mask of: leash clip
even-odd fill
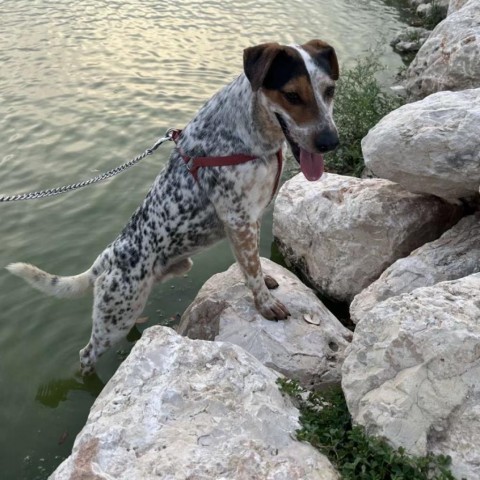
[[[177,129],[173,128],[170,128],[166,131],[165,136],[165,137],[172,141],[173,141],[176,143],[179,138],[180,134],[181,134],[182,130]]]

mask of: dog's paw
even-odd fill
[[[265,284],[269,290],[275,289],[279,287],[279,285],[277,281],[272,277],[270,275],[266,275],[265,274],[264,279]]]
[[[258,311],[262,314],[262,316],[269,320],[283,320],[290,316],[290,313],[286,307],[278,300],[274,296],[270,295],[269,298],[260,303],[259,301],[256,301],[256,307]]]
[[[95,374],[95,369],[94,365],[88,364],[80,364],[80,374],[84,377],[90,376]]]
[[[90,342],[87,346],[80,350],[79,354],[80,360],[80,372],[82,376],[87,376],[92,375],[95,371],[95,362],[91,359],[95,358],[93,355],[93,350],[92,345]]]

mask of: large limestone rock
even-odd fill
[[[328,460],[310,445],[294,440],[298,411],[279,391],[275,383],[277,375],[238,347],[224,343],[194,341],[180,336],[168,328],[152,327],[144,332],[142,337],[94,403],[86,424],[76,439],[71,456],[66,459],[51,476],[52,480],[94,479],[139,480],[159,479],[170,480],[250,479],[254,478],[287,480],[296,479],[334,480],[338,477]]]
[[[432,196],[416,195],[389,181],[381,179],[362,179],[326,173],[319,182],[309,182],[300,174],[283,184],[275,203],[273,233],[286,260],[295,265],[323,295],[342,301],[349,301],[380,276],[382,272],[396,260],[407,255],[412,251],[427,242],[436,239],[458,219],[459,209]]]
[[[451,13],[447,18],[437,25],[428,39],[421,48],[406,72],[406,89],[412,99],[418,99],[439,91],[448,90],[459,90],[472,88],[480,86],[480,2],[476,0],[471,0],[455,12],[452,7]]]
[[[449,15],[455,12],[461,8],[467,3],[470,1],[476,1],[474,0],[450,0],[448,7],[448,15]]]
[[[477,195],[480,182],[480,149],[479,144],[480,106],[480,88],[458,92],[443,92],[432,95],[421,101],[405,105],[386,116],[374,127],[362,141],[362,147],[366,165],[377,176],[391,180],[400,184],[411,191],[429,193],[448,199],[455,199]]]
[[[368,433],[385,438],[396,447],[403,446],[409,452],[416,455],[424,455],[428,452],[450,455],[453,461],[453,472],[458,478],[479,479],[480,473],[480,273],[454,281],[445,282],[391,298],[379,304],[359,322],[344,364],[342,384],[349,408],[355,422],[365,426]]]
[[[407,257],[398,260],[386,270],[377,280],[355,297],[350,307],[351,319],[355,324],[363,317],[377,304],[391,297],[410,292],[417,288],[431,286],[441,282],[461,278],[480,271],[480,215],[472,215],[462,219],[452,228],[445,233],[437,240],[426,244],[413,252]]]
[[[351,332],[345,328],[314,294],[311,289],[302,284],[294,274],[267,259],[262,259],[262,266],[264,273],[274,277],[280,286],[272,292],[290,309],[291,317],[284,321],[274,322],[264,319],[255,308],[251,294],[236,263],[225,272],[215,275],[206,282],[182,317],[178,330],[182,334],[194,338],[225,341],[239,345],[257,358],[263,364],[299,381],[305,387],[318,388],[328,384],[340,382],[340,371],[344,358],[344,351],[351,338]]]

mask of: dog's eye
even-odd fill
[[[335,86],[332,85],[332,86],[327,87],[325,91],[325,97],[329,99],[331,99],[334,97],[335,91]]]
[[[295,105],[299,105],[303,104],[303,101],[299,94],[295,92],[291,91],[284,91],[286,92],[282,92],[282,93],[284,97],[290,104]]]

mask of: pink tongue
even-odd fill
[[[324,171],[324,160],[322,154],[315,154],[308,152],[301,148],[300,149],[300,164],[301,170],[306,178],[310,181],[315,181],[319,179],[322,175]]]

